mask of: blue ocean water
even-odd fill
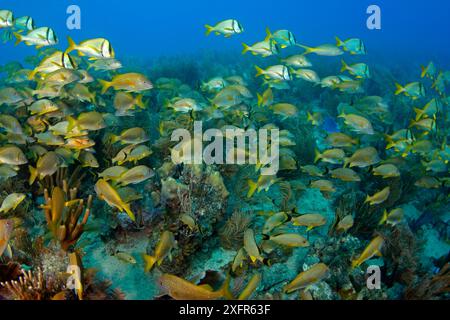
[[[368,49],[372,56],[379,55],[387,60],[401,62],[417,60],[421,63],[433,59],[444,66],[448,63],[450,55],[450,20],[447,15],[450,10],[450,2],[445,0],[417,1],[393,0],[326,0],[316,1],[294,0],[246,0],[211,1],[207,0],[181,1],[146,1],[134,0],[125,2],[120,0],[103,1],[97,0],[76,0],[70,1],[48,0],[31,1],[25,0],[2,0],[1,7],[12,10],[17,17],[24,15],[32,15],[38,26],[52,26],[60,39],[62,48],[66,45],[66,36],[69,35],[78,41],[94,37],[106,37],[112,42],[119,57],[125,55],[141,57],[151,57],[201,52],[207,50],[231,50],[242,51],[241,42],[252,43],[264,37],[266,26],[274,30],[283,28],[291,30],[296,36],[298,43],[312,45],[333,42],[336,35],[343,38],[358,37],[364,40]],[[204,37],[204,24],[213,24],[226,18],[234,18],[240,21],[246,32],[235,41],[227,41],[221,37]],[[1,48],[0,55],[0,65],[35,52],[33,48],[15,50],[12,43]],[[367,15],[366,10],[372,3],[381,7],[382,23],[382,30],[369,30],[366,26]],[[81,30],[68,30],[66,26],[67,15],[65,10],[73,3],[81,8],[82,20]]]

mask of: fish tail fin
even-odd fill
[[[258,77],[264,74],[264,70],[261,68],[257,66],[255,66],[255,68],[257,71],[256,77]]]
[[[383,213],[382,219],[380,220],[379,225],[380,225],[384,224],[387,220],[388,214],[386,208]]]
[[[70,36],[67,37],[67,38],[69,45],[70,46],[66,49],[65,53],[69,53],[75,50],[76,48],[76,44]]]
[[[385,149],[388,150],[394,147],[395,147],[396,143],[393,141],[389,141],[391,142],[387,142],[389,143],[387,144]]]
[[[421,67],[421,78],[424,78],[427,72],[427,71],[426,67],[422,66]]]
[[[230,285],[231,277],[229,273],[228,273],[226,278],[219,291],[226,299],[230,300],[234,300],[234,297],[230,290]]]
[[[336,46],[341,47],[345,44],[344,43],[337,35],[335,38],[336,42]]]
[[[315,149],[315,156],[314,163],[316,163],[320,160],[322,156],[318,149]]]
[[[111,82],[110,82],[103,80],[99,79],[98,81],[99,81],[102,87],[101,93],[104,94],[108,91],[107,90],[111,87]]]
[[[258,106],[262,106],[263,102],[263,96],[261,94],[257,93],[257,104]]]
[[[250,49],[251,47],[248,45],[244,43],[242,43],[242,44],[244,48],[242,52],[242,54],[243,54],[247,53]]]
[[[400,84],[396,83],[395,84],[396,88],[395,95],[399,95],[400,94],[404,91],[404,89]]]
[[[125,211],[133,222],[137,221],[136,220],[134,213],[132,212],[130,208],[130,204],[125,204],[125,202],[122,206],[123,210],[125,210]]]
[[[210,34],[214,29],[215,28],[209,25],[205,25],[206,31],[206,36],[209,36]]]
[[[365,200],[364,203],[367,203],[371,201],[371,199],[369,195],[367,195]]]
[[[162,122],[161,121],[158,127],[158,132],[159,132],[161,136],[163,136],[164,130],[164,123]]]
[[[257,188],[257,183],[256,183],[249,179],[248,181],[249,189],[247,196],[247,198],[251,198],[255,192]]]
[[[111,143],[113,144],[119,141],[120,137],[119,139],[119,136],[115,135],[111,135],[110,140]]]
[[[71,116],[68,116],[67,119],[68,123],[67,132],[69,132],[73,130],[77,125],[77,121]]]
[[[32,71],[30,73],[28,77],[28,80],[33,80],[35,77],[38,71],[37,68]]]
[[[156,257],[144,254],[142,256],[145,263],[144,270],[146,273],[151,271],[153,268],[153,267],[157,261]]]
[[[145,105],[142,99],[143,99],[143,98],[142,94],[141,94],[137,96],[136,99],[136,105],[142,109],[145,109]]]
[[[23,40],[23,36],[19,33],[17,32],[15,32],[13,33],[16,38],[15,46],[19,45]]]
[[[97,94],[97,92],[93,92],[90,94],[91,102],[94,104],[96,104]]]
[[[343,59],[341,60],[342,66],[340,72],[344,72],[344,71],[348,70],[348,65]]]
[[[265,41],[267,41],[271,39],[273,35],[272,34],[268,26],[266,29],[266,36]]]
[[[344,162],[343,167],[346,168],[350,163],[350,158],[346,157],[345,159],[344,157]]]
[[[298,46],[304,49],[306,51],[302,54],[305,55],[307,55],[313,52],[314,52],[314,48],[313,48],[306,46],[298,44]]]
[[[30,187],[35,181],[38,175],[37,169],[32,167],[33,166],[29,166],[30,175],[29,179],[29,183]]]
[[[416,114],[415,120],[418,121],[421,119],[424,113],[424,110],[422,110],[418,108],[414,108],[414,110]]]

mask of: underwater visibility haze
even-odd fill
[[[450,287],[449,241],[450,199],[450,97],[450,3],[446,1],[305,1],[301,0],[221,1],[111,1],[1,0],[0,5],[0,300],[81,300],[156,299],[201,300],[219,299],[296,300],[448,300]]]

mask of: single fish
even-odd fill
[[[25,155],[21,149],[15,146],[3,146],[5,147],[0,147],[0,164],[5,164],[14,166],[18,166],[29,163]]]
[[[0,208],[0,213],[7,213],[12,210],[15,210],[26,197],[26,195],[21,193],[13,193],[11,194],[10,194],[4,199]]]
[[[309,269],[298,274],[294,280],[284,287],[284,291],[288,294],[301,289],[307,288],[321,281],[326,278],[329,274],[329,268],[323,263],[319,263],[310,267]]]
[[[45,177],[53,175],[60,167],[62,163],[62,160],[58,154],[54,152],[49,152],[44,155],[40,157],[36,165],[36,168],[29,166],[30,175],[29,179],[29,183],[31,186],[38,177],[41,181]]]
[[[14,228],[14,221],[11,219],[3,219],[1,220],[0,221],[0,257],[1,257],[7,248],[10,239]]]
[[[296,233],[282,233],[284,234],[280,234],[272,236],[267,236],[263,237],[264,240],[268,240],[272,241],[277,244],[280,245],[288,247],[307,247],[310,245],[307,239],[300,235]]]
[[[405,95],[412,98],[413,100],[418,98],[425,97],[425,89],[422,83],[418,82],[414,82],[406,85],[404,87],[397,83],[396,84],[395,83],[396,87],[395,95],[399,95],[403,93]]]
[[[252,277],[246,286],[243,290],[238,296],[238,300],[246,300],[250,298],[254,293],[257,289],[260,283],[261,283],[262,277],[260,273],[255,273]]]
[[[379,224],[381,225],[385,223],[391,225],[396,225],[400,223],[403,219],[404,215],[404,210],[401,208],[398,208],[394,209],[388,213],[386,209],[384,211],[383,216]]]
[[[359,266],[366,261],[370,259],[374,256],[376,255],[378,256],[382,256],[381,251],[385,241],[383,237],[379,236],[376,236],[368,245],[361,254],[358,258],[352,261],[352,268],[355,268]]]
[[[263,263],[266,261],[264,257],[262,257],[260,250],[256,242],[254,232],[252,229],[247,229],[244,233],[244,247],[253,264],[257,261],[259,261]]]
[[[32,30],[29,33],[25,35],[15,32],[14,35],[17,39],[15,44],[17,45],[23,42],[29,46],[35,46],[39,49],[45,46],[51,46],[57,44],[58,40],[55,33],[53,29],[46,27],[43,27]]]
[[[255,66],[255,67],[257,71],[256,77],[263,76],[268,80],[284,81],[288,81],[292,80],[291,74],[290,73],[287,67],[283,65],[276,65],[268,67],[264,70],[257,66]]]
[[[345,53],[341,49],[334,45],[330,44],[325,44],[314,48],[315,47],[310,47],[302,45],[298,45],[301,47],[305,50],[304,55],[315,53],[316,55],[323,56],[339,56],[344,54]]]
[[[308,214],[303,214],[297,217],[293,217],[291,221],[294,226],[302,226],[307,227],[307,231],[309,231],[313,229],[314,228],[322,226],[326,224],[326,219],[323,215],[314,213],[310,213]]]
[[[176,241],[173,233],[168,231],[164,231],[155,249],[153,257],[149,255],[143,254],[143,258],[145,262],[145,272],[150,272],[156,263],[159,267],[168,256],[171,260],[171,253],[172,249],[176,246]]]
[[[367,196],[365,202],[366,204],[367,202],[371,205],[381,204],[387,200],[390,194],[390,187],[386,187],[372,196]]]
[[[151,81],[145,76],[141,74],[137,73],[125,73],[127,74],[116,75],[110,82],[103,80],[98,80],[102,86],[101,94],[105,94],[108,90],[108,89],[112,87],[116,90],[123,90],[127,92],[140,92],[152,89],[153,85]]]
[[[138,184],[149,179],[153,177],[155,173],[154,173],[152,169],[151,169],[146,166],[142,165],[133,168],[123,173],[119,178],[115,180],[118,185],[125,186],[132,184]]]
[[[341,47],[346,51],[353,55],[363,55],[367,54],[366,48],[362,40],[355,38],[351,38],[343,41],[337,37],[336,38],[336,46]]]
[[[212,291],[209,287],[196,285],[186,280],[181,278],[174,275],[167,274],[163,274],[159,279],[159,284],[164,292],[174,299],[179,300],[214,300],[224,298],[229,299],[233,299],[233,297],[229,290],[229,285],[230,277],[227,278],[221,288],[217,291]]]
[[[233,19],[229,19],[220,22],[215,25],[216,26],[205,25],[206,30],[206,34],[207,36],[212,32],[216,34],[217,35],[221,35],[221,34],[228,38],[229,37],[236,34],[240,34],[244,32],[244,28],[242,26],[237,20]]]
[[[128,203],[125,203],[117,192],[109,183],[102,179],[99,179],[95,185],[95,190],[99,198],[107,202],[109,206],[114,207],[118,209],[122,212],[125,211],[133,222],[136,220],[133,212],[132,212]]]
[[[114,58],[115,54],[111,44],[109,40],[101,38],[92,39],[84,41],[77,45],[70,36],[68,38],[69,47],[66,51],[67,54],[77,49],[79,55],[84,56],[95,59],[107,59]]]

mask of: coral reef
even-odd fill
[[[77,189],[73,188],[69,190],[67,182],[64,180],[62,189],[58,187],[54,187],[50,196],[47,189],[44,190],[45,205],[43,206],[48,227],[55,239],[59,241],[62,249],[66,251],[72,246],[74,246],[81,236],[83,232],[84,227],[88,221],[91,209],[93,197],[89,196],[86,202],[82,199],[77,199]]]

